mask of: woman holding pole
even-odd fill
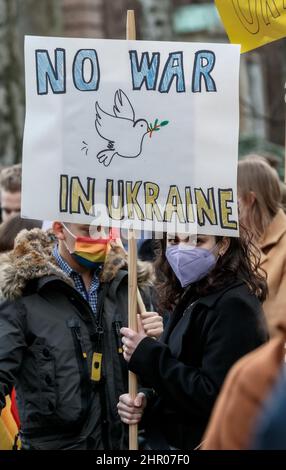
[[[162,241],[162,249],[158,265],[165,275],[165,280],[159,287],[161,298],[161,309],[174,309],[160,342],[146,336],[138,317],[138,333],[129,328],[122,328],[124,356],[129,365],[129,369],[138,375],[142,382],[148,389],[142,390],[133,400],[129,394],[121,395],[118,407],[118,412],[123,422],[128,424],[141,423],[145,430],[148,449],[192,449],[199,445],[215,401],[226,375],[232,364],[242,356],[264,343],[268,337],[261,305],[266,296],[266,281],[258,271],[258,261],[255,256],[252,244],[243,238],[234,238],[199,235],[195,242],[189,237],[176,235],[174,238]]]

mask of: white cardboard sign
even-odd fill
[[[239,113],[239,67],[240,47],[233,45],[193,43],[58,38],[27,36],[25,42],[26,95],[26,115],[23,154],[22,216],[37,219],[60,220],[67,222],[109,225],[120,227],[187,232],[193,231],[197,223],[198,233],[237,236],[237,168]]]

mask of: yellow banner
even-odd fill
[[[242,53],[259,47],[267,43],[277,40],[286,36],[286,0],[215,0],[216,5],[231,43],[237,44],[241,44],[241,51]]]

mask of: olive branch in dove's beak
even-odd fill
[[[159,119],[157,118],[154,123],[155,124],[150,123],[148,127],[148,129],[149,137],[151,138],[154,131],[159,131],[161,127],[167,126],[166,125],[170,122],[167,120],[165,120],[160,123],[159,124]]]

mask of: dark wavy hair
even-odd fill
[[[168,262],[165,255],[166,247],[166,235],[161,241],[157,243],[155,266],[157,278],[157,283],[158,309],[162,314],[166,311],[172,311],[186,290],[188,290],[188,298],[198,298],[217,291],[237,281],[243,281],[247,285],[251,292],[257,296],[262,303],[265,299],[267,294],[266,272],[260,267],[260,254],[258,249],[254,244],[249,234],[244,227],[240,227],[240,238],[234,237],[229,237],[230,244],[227,250],[223,256],[219,257],[214,269],[205,277],[197,282],[183,289],[181,285]],[[221,236],[214,236],[217,244],[224,238]]]

